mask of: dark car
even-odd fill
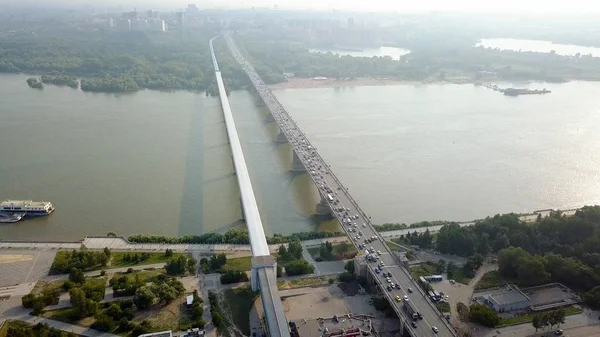
[[[412,321],[414,322],[411,322],[411,324],[413,328],[417,328],[417,326],[416,322]]]
[[[392,289],[392,288],[389,284],[387,287],[388,292],[389,291],[393,290]]]

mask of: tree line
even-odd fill
[[[250,242],[248,232],[245,228],[235,228],[227,230],[224,234],[216,233],[208,233],[200,235],[186,235],[182,237],[175,237],[151,235],[133,235],[128,237],[129,241],[135,243],[158,243],[181,244],[231,244],[248,245]],[[301,241],[329,238],[333,237],[346,236],[341,232],[300,232],[289,235],[275,234],[271,237],[266,238],[269,244],[279,244],[292,242],[297,239]]]
[[[562,82],[570,79],[587,80],[600,80],[600,59],[584,55],[564,56],[553,53],[523,52],[475,47],[473,37],[455,36],[451,32],[437,31],[408,32],[399,35],[397,31],[389,38],[397,47],[410,49],[410,53],[396,59],[388,56],[380,57],[355,57],[330,53],[314,53],[309,51],[310,46],[307,41],[295,41],[276,32],[264,30],[255,30],[239,33],[236,38],[249,56],[257,71],[268,85],[285,81],[284,73],[293,73],[296,77],[309,78],[317,76],[324,76],[336,79],[354,79],[360,77],[371,77],[415,81],[444,80],[447,76],[468,77],[478,81],[481,76],[481,71],[495,72],[499,80],[536,80],[552,82]]]
[[[101,92],[130,92],[145,88],[161,90],[189,90],[217,94],[217,89],[208,42],[214,31],[190,31],[175,33],[116,32],[107,30],[94,30],[55,29],[51,27],[33,34],[19,31],[5,35],[0,43],[0,73],[35,73],[44,75],[41,81],[29,86],[41,88],[42,82],[77,87],[77,77],[82,78],[81,87],[82,91]],[[230,58],[219,58],[220,67],[228,88],[235,89],[243,88],[248,81],[245,74],[236,69],[237,63]],[[221,53],[229,51],[220,49]]]

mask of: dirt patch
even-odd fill
[[[18,262],[22,262],[31,261],[34,257],[34,255],[4,255],[0,254],[0,264],[13,263]]]
[[[338,284],[338,286],[346,296],[353,296],[357,295],[360,290],[360,285],[356,282],[342,282]]]

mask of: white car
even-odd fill
[[[409,299],[407,295],[404,295],[403,297],[404,301],[409,301]]]

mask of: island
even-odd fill
[[[35,78],[28,78],[26,82],[30,88],[39,89],[43,89],[43,84],[39,79]]]

